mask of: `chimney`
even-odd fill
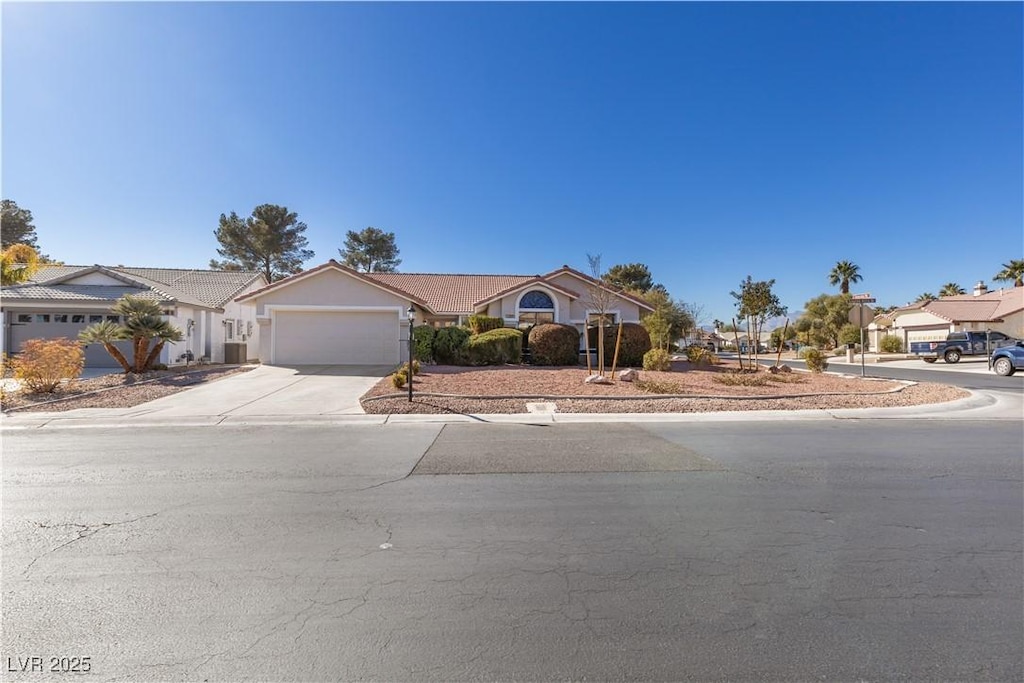
[[[987,286],[983,280],[979,280],[974,286],[973,290],[973,294],[975,297],[980,296],[988,292]]]

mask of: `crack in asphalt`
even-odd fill
[[[119,522],[105,522],[90,525],[71,523],[52,525],[47,525],[43,523],[36,523],[37,528],[55,528],[68,526],[78,528],[77,536],[33,558],[22,572],[22,576],[26,575],[39,560],[83,539],[88,538],[108,528],[131,524],[141,520],[156,517],[161,512],[156,512]]]

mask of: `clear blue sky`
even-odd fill
[[[43,251],[68,263],[203,268],[217,252],[213,232],[222,211],[246,215],[259,203],[285,204],[306,222],[315,265],[337,256],[347,230],[375,226],[396,233],[405,272],[538,273],[567,264],[585,270],[587,253],[601,254],[604,265],[643,261],[675,297],[703,304],[708,319],[733,315],[732,291],[746,275],[777,281],[776,290],[791,311],[829,288],[826,275],[838,259],[855,261],[879,303],[902,304],[951,280],[966,288],[993,275],[1004,261],[1023,257],[1022,3],[421,4],[237,3],[5,4],[2,9],[2,193],[33,212]]]

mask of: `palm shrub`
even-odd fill
[[[86,345],[96,343],[102,344],[107,352],[115,359],[126,373],[131,371],[132,367],[119,348],[115,347],[114,342],[124,340],[129,338],[127,329],[115,322],[106,320],[91,325],[80,331],[78,336],[80,342]]]
[[[619,367],[642,367],[644,354],[651,350],[652,346],[650,336],[646,329],[638,323],[624,323],[622,327],[622,336],[619,350],[618,363]],[[604,337],[607,358],[612,360],[614,352],[618,329],[618,325],[610,325],[605,327]],[[596,348],[598,327],[588,328],[588,341],[590,348]]]
[[[556,323],[543,323],[535,326],[529,332],[528,341],[532,362],[537,365],[561,366],[578,364],[579,355],[579,332],[574,326]]]
[[[414,358],[422,362],[431,362],[433,359],[433,346],[436,333],[435,328],[429,325],[421,325],[413,328],[414,350]]]
[[[504,325],[502,318],[476,314],[468,317],[467,323],[472,334],[481,334],[494,329],[502,328]]]
[[[451,365],[465,365],[467,354],[466,348],[471,334],[468,329],[460,327],[448,327],[437,330],[433,343],[433,356],[436,363]]]
[[[801,350],[800,354],[803,358],[808,369],[814,373],[820,373],[827,369],[828,363],[826,356],[823,352],[816,348],[812,347],[808,347]]]
[[[50,340],[36,339],[26,341],[23,345],[21,353],[10,361],[13,371],[13,376],[33,393],[53,393],[63,379],[78,379],[84,366],[84,352],[82,346],[76,341],[66,338],[48,339]]]
[[[502,328],[488,331],[482,334],[472,336],[469,340],[466,347],[467,359],[470,365],[497,365],[520,362],[522,333],[518,330],[509,328]]]
[[[644,354],[642,364],[643,369],[649,371],[669,371],[671,368],[671,357],[667,350],[660,349],[653,349]]]
[[[131,371],[142,373],[149,369],[156,360],[166,343],[182,341],[184,337],[181,331],[163,319],[160,305],[156,302],[125,294],[112,308],[112,312],[122,317],[123,323],[119,325],[109,320],[89,326],[79,333],[79,339],[86,343],[102,343],[104,347],[122,366],[126,373]],[[130,366],[122,353],[113,346],[113,340],[132,340],[133,357]],[[150,342],[156,342],[151,349]]]

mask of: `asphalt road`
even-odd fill
[[[1014,392],[1018,394],[1024,390],[1024,373],[1020,372],[1010,377],[1002,377],[992,372],[977,372],[976,369],[987,367],[987,360],[966,359],[955,365],[946,364],[941,361],[935,364],[927,364],[922,361],[913,361],[921,367],[897,367],[890,363],[865,363],[864,368],[865,376],[922,382],[934,382],[952,385],[974,390],[990,390]],[[861,372],[861,364],[854,365],[833,363],[829,366],[830,371],[848,372],[859,376]],[[804,361],[798,360],[783,360],[781,364],[799,368],[805,367]],[[762,359],[762,364],[771,365],[775,363],[774,359]]]
[[[580,425],[439,425],[153,429],[140,432],[102,429],[6,432],[3,444],[2,667],[4,680],[78,679],[48,672],[89,659],[90,677],[105,680],[863,680],[1022,680],[1023,429],[1016,421],[837,420],[828,422]]]

